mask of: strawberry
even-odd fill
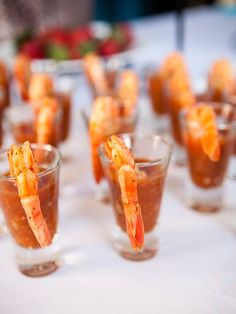
[[[63,29],[59,28],[54,28],[56,29],[52,29],[45,32],[40,35],[39,36],[40,40],[46,43],[47,43],[51,44],[52,42],[58,44],[63,45],[69,43],[70,37],[69,32]]]
[[[101,43],[99,49],[99,53],[103,56],[109,56],[118,53],[120,51],[120,47],[116,40],[115,40],[112,38],[108,38],[108,39]]]
[[[22,46],[20,51],[27,56],[33,59],[41,59],[45,57],[45,51],[44,46],[40,41],[36,40],[32,40],[32,41],[25,42]]]
[[[93,39],[92,33],[90,27],[86,26],[85,26],[83,27],[82,27],[75,29],[70,32],[70,41],[72,45],[80,43],[80,42],[89,41]]]

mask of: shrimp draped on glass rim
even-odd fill
[[[35,237],[39,244],[42,248],[47,246],[51,244],[52,239],[45,219],[41,210],[38,187],[38,169],[36,161],[28,141],[23,144],[18,146],[16,145],[12,145],[8,153],[8,157],[10,169],[10,175],[15,178],[19,196],[23,208],[28,222],[31,229]]]
[[[135,162],[131,153],[129,149],[125,146],[124,142],[120,138],[115,135],[113,135],[105,141],[104,146],[107,157],[111,160],[114,166],[117,171],[117,176],[120,187],[121,193],[121,197],[125,216],[127,233],[132,247],[136,251],[141,251],[144,243],[144,227],[143,223],[141,207],[139,203],[138,197],[137,182],[137,171],[135,166]]]

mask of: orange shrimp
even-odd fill
[[[209,75],[208,81],[209,87],[213,92],[223,93],[224,92],[228,93],[232,93],[234,89],[235,80],[233,71],[233,67],[231,63],[226,59],[221,59],[216,62],[215,62],[210,70]]]
[[[107,130],[107,125],[105,125],[111,121],[111,119],[116,118],[120,116],[120,105],[111,97],[100,96],[96,98],[94,102],[89,124],[89,130],[91,146],[92,158],[94,176],[97,183],[99,183],[103,176],[103,172],[102,167],[97,150],[102,141],[111,134],[111,130]]]
[[[138,77],[134,71],[130,70],[124,70],[121,74],[120,81],[120,85],[117,93],[124,107],[123,110],[123,116],[127,116],[131,115],[134,111],[137,102],[139,90],[139,81]]]
[[[14,77],[17,83],[21,96],[23,100],[28,100],[29,97],[28,92],[31,75],[32,75],[31,70],[31,60],[26,56],[22,54],[20,54],[16,56],[14,64],[13,71]]]
[[[93,88],[96,93],[97,94],[102,96],[103,95],[104,96],[109,94],[109,85],[106,78],[106,74],[101,61],[100,57],[95,54],[91,53],[92,54],[88,54],[84,57],[84,61],[85,73],[87,77],[89,82]]]
[[[125,214],[127,234],[128,234],[132,248],[136,251],[141,251],[144,241],[144,228],[141,209],[138,198],[137,183],[137,174],[135,168],[135,163],[133,158],[129,150],[125,145],[123,141],[117,136],[114,135],[105,141],[105,150],[108,158],[112,161],[114,165],[117,170],[118,176],[118,181],[120,186],[121,192],[121,196]]]
[[[2,62],[0,60],[0,108],[1,106],[0,110],[8,106],[9,104],[9,82],[8,73],[6,65]]]
[[[4,63],[0,61],[0,85],[4,86],[3,85],[7,86],[6,85],[8,84],[8,80],[7,69]]]
[[[52,138],[56,136],[55,131],[55,126],[54,126],[56,115],[58,111],[58,104],[56,100],[53,98],[47,97],[42,99],[41,104],[38,110],[37,115],[37,121],[36,130],[37,138],[37,142],[43,144],[51,144],[56,146],[56,139]]]
[[[8,157],[10,169],[10,175],[16,178],[16,184],[18,189],[18,193],[29,224],[32,231],[36,239],[41,247],[47,247],[51,242],[51,237],[45,218],[44,218],[41,210],[39,197],[38,186],[38,169],[36,161],[30,146],[29,142],[26,142],[20,146],[12,145],[8,153]]]
[[[39,74],[33,74],[30,81],[29,88],[29,99],[32,103],[35,108],[36,112],[38,109],[38,107],[40,103],[40,100],[44,98],[45,97],[49,97],[54,95],[54,88],[52,79],[49,75],[41,73],[37,73]]]
[[[219,137],[216,122],[216,115],[213,108],[210,105],[202,104],[192,108],[187,111],[187,118],[190,123],[196,122],[201,131],[201,140],[202,148],[205,154],[213,161],[219,161],[221,152],[220,150]]]
[[[162,66],[161,67],[160,71],[163,78],[163,79],[167,79],[171,77],[174,72],[179,71],[185,72],[186,71],[186,67],[183,56],[180,53],[176,52],[175,52],[171,54],[167,56],[167,57],[164,61]]]

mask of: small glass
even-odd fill
[[[168,127],[168,123],[167,108],[165,93],[163,81],[156,71],[149,71],[149,73],[147,76],[148,91],[150,100],[152,107],[154,113],[156,118],[157,130],[160,131],[166,131]]]
[[[66,76],[61,76],[56,78],[54,83],[55,85],[55,90],[56,96],[61,105],[62,113],[62,123],[61,127],[62,129],[60,142],[65,142],[68,138],[70,133],[71,125],[71,118],[72,104],[72,100],[74,89],[74,81],[70,78]]]
[[[230,162],[229,173],[229,178],[235,180],[236,180],[236,137],[234,143],[234,148],[232,157]],[[233,118],[230,120],[234,120],[236,124],[236,90],[235,92],[230,95],[229,94],[226,98],[225,96],[225,101],[231,105],[233,105],[232,106],[234,110]]]
[[[104,136],[104,140],[110,136],[115,134],[126,133],[131,133],[135,131],[138,119],[138,111],[136,110],[134,114],[130,116],[126,117],[122,117],[114,118],[109,121],[103,124]],[[108,194],[106,182],[105,183],[103,179],[99,184],[96,184],[94,195],[96,200],[106,203],[110,202],[109,192]],[[89,134],[89,125],[90,113],[91,109],[89,110],[81,110],[81,114],[88,132]]]
[[[39,169],[42,169],[38,175],[39,195],[42,213],[47,223],[53,242],[47,248],[40,248],[27,221],[25,213],[19,199],[15,178],[8,176],[9,168],[7,156],[7,150],[0,151],[0,202],[3,213],[5,217],[6,224],[13,241],[16,260],[19,269],[23,274],[34,277],[43,276],[48,274],[54,271],[58,268],[60,259],[60,247],[57,238],[58,212],[58,198],[59,172],[61,161],[58,150],[50,145],[31,144],[31,146],[36,159],[38,161]]]
[[[177,89],[176,93],[170,93],[168,83],[166,87],[166,92],[167,104],[170,120],[172,136],[174,143],[174,159],[175,165],[181,167],[186,165],[186,156],[185,151],[183,145],[183,141],[181,129],[181,124],[179,118],[180,113],[183,108],[183,106],[187,107],[191,106],[195,104],[195,100],[194,96],[190,90],[190,89],[183,88],[181,92]]]
[[[107,90],[105,95],[103,91],[99,90],[97,85],[96,87],[91,80],[87,76],[87,82],[93,99],[99,96],[112,96],[116,95],[116,89],[118,84],[119,74],[120,72],[126,68],[127,68],[127,62],[122,60],[118,58],[111,58],[106,60],[104,59],[102,60],[102,64],[104,72],[105,79],[107,84]]]
[[[7,126],[13,138],[13,142],[19,144],[28,141],[32,143],[37,142],[36,129],[36,115],[32,107],[29,103],[25,103],[20,105],[11,106],[5,109],[4,114],[6,120]],[[61,112],[59,109],[53,122],[53,127],[49,135],[49,139],[48,144],[52,145],[56,147],[60,144],[61,124]]]
[[[157,253],[158,247],[157,229],[156,227],[158,220],[164,187],[165,180],[172,151],[172,146],[165,140],[161,137],[156,135],[128,134],[119,135],[124,141],[125,145],[130,148],[136,162],[138,187],[138,196],[142,212],[145,234],[144,246],[142,252],[137,252],[133,251],[126,233],[126,228],[124,212],[121,197],[121,192],[117,177],[117,172],[111,161],[106,157],[103,143],[99,149],[100,157],[102,162],[105,175],[109,184],[113,207],[116,220],[116,225],[113,231],[113,244],[116,251],[122,256],[127,259],[134,260],[145,260],[153,257]]]
[[[219,137],[220,147],[221,153],[219,161],[212,161],[203,151],[198,127],[194,122],[192,123],[188,122],[186,116],[186,111],[181,111],[181,121],[184,139],[187,155],[188,166],[190,177],[190,183],[187,185],[188,193],[189,206],[197,211],[206,212],[215,212],[221,209],[223,205],[223,200],[224,192],[223,194],[224,181],[226,176],[229,163],[232,154],[235,137],[236,128],[234,123],[232,120],[233,109],[231,105],[222,103],[203,102],[212,106],[216,114],[216,120]]]

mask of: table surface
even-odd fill
[[[111,247],[111,232],[114,222],[111,206],[101,204],[93,199],[94,184],[91,175],[87,134],[81,118],[78,113],[78,108],[87,104],[90,98],[83,77],[77,79],[78,86],[74,98],[74,108],[72,136],[67,146],[69,152],[73,148],[74,157],[71,162],[62,166],[60,202],[60,239],[63,250],[63,263],[60,269],[49,276],[35,279],[26,277],[19,273],[15,266],[9,236],[0,240],[0,313],[6,314],[51,313],[177,313],[215,313],[236,313],[236,229],[235,194],[236,182],[227,181],[225,209],[216,214],[206,215],[195,212],[186,207],[184,201],[186,197],[184,187],[187,177],[184,169],[177,169],[171,166],[169,170],[158,227],[160,249],[156,257],[148,261],[136,263],[122,259]],[[186,14],[186,40],[185,51],[191,72],[195,79],[203,75],[210,63],[216,58],[224,56],[233,58],[235,51],[231,40],[236,33],[235,17],[227,16],[216,10],[201,8],[190,11]],[[138,68],[150,62],[158,63],[166,54],[174,49],[174,16],[170,14],[141,20],[133,22],[136,35],[142,41],[148,43],[135,52],[132,60]],[[141,116],[140,130],[154,131],[155,127],[152,120],[148,102],[143,96],[140,102]]]

